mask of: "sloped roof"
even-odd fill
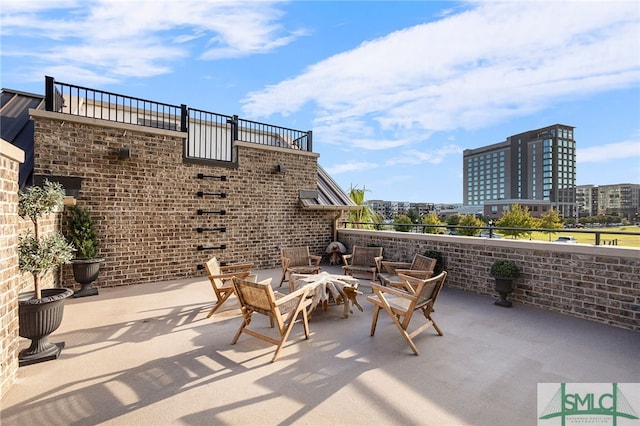
[[[6,89],[2,89],[0,96],[0,137],[23,150],[25,154],[25,161],[20,165],[19,174],[19,188],[23,188],[26,184],[31,182],[34,165],[34,125],[29,115],[29,109],[44,109],[44,96],[40,95]]]
[[[353,202],[350,198],[321,166],[317,166],[318,171],[317,190],[301,191],[300,200],[304,208],[320,210],[322,209],[339,210],[357,210],[361,208]]]

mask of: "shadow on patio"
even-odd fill
[[[640,334],[517,304],[511,310],[493,306],[493,299],[444,287],[433,314],[445,335],[439,338],[431,328],[415,339],[422,355],[415,357],[387,316],[381,313],[375,338],[368,335],[373,307],[365,300],[370,288],[362,281],[365,295],[358,297],[365,312],[356,311],[348,319],[342,319],[342,307],[330,306],[326,313],[319,309],[310,320],[311,340],[304,341],[301,325],[297,323],[277,363],[269,363],[275,347],[244,335],[234,347],[229,344],[242,319],[234,296],[210,320],[205,317],[212,305],[213,294],[207,280],[192,279],[99,290],[100,296],[67,300],[62,326],[51,337],[52,342],[67,342],[59,360],[19,368],[17,381],[2,400],[2,425],[53,424],[136,424],[140,425],[187,424],[464,424],[492,425],[537,424],[537,384],[545,382],[640,382]],[[257,271],[260,280],[270,275],[278,283],[280,269]],[[338,272],[339,268],[324,265],[323,269]]]

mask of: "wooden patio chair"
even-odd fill
[[[429,278],[433,275],[437,260],[432,258],[416,254],[412,262],[400,262],[382,261],[381,263],[383,271],[378,274],[378,278],[381,284],[387,286],[391,286],[400,288],[404,288],[404,285],[398,274],[404,274],[423,279]]]
[[[383,247],[364,247],[354,246],[351,254],[343,255],[343,268],[344,274],[354,276],[354,274],[365,275],[371,274],[372,278],[372,281],[376,282],[376,275],[380,270],[380,263],[384,257],[382,255]]]
[[[232,344],[236,343],[242,332],[265,341],[278,346],[271,362],[275,362],[279,355],[281,350],[285,343],[299,314],[302,314],[302,319],[305,335],[305,339],[309,339],[309,333],[307,309],[311,302],[311,298],[307,298],[308,288],[304,287],[289,294],[285,295],[278,292],[274,292],[270,284],[271,278],[258,283],[247,281],[234,276],[233,284],[241,306],[243,321],[241,326],[233,339]],[[250,324],[253,313],[258,313],[269,317],[272,327],[276,324],[280,336],[280,340],[246,327]]]
[[[426,329],[433,326],[439,336],[443,336],[442,332],[431,316],[433,307],[446,279],[448,272],[444,271],[438,275],[424,280],[407,275],[399,274],[405,285],[405,290],[392,287],[385,287],[372,282],[374,294],[366,299],[374,304],[374,310],[370,334],[374,337],[379,312],[382,309],[386,311],[416,356],[420,354],[412,339]],[[413,331],[408,333],[408,328],[414,312],[421,310],[427,322]]]
[[[216,258],[217,257],[213,257],[205,264],[205,268],[212,287],[217,299],[216,303],[207,316],[209,319],[223,303],[234,293],[232,277],[249,278],[251,274],[253,282],[258,278],[250,273],[254,263],[245,263],[221,266]]]
[[[288,281],[289,283],[290,290],[293,290],[290,278],[291,274],[317,274],[321,270],[320,266],[321,256],[313,255],[310,254],[308,245],[301,247],[281,248],[281,255],[282,275],[279,286],[280,287],[284,281]]]

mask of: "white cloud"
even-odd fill
[[[201,59],[208,60],[244,56],[259,53],[265,53],[291,42],[305,33],[301,31],[288,32],[277,23],[284,13],[276,7],[278,1],[245,2],[241,1],[112,1],[73,2],[3,1],[2,14],[2,38],[12,36],[16,43],[3,45],[3,56],[29,56],[41,79],[43,69],[65,67],[79,70],[85,82],[107,81],[125,77],[143,78],[169,73],[177,61],[192,55],[194,50]],[[33,38],[37,38],[38,43],[28,43]],[[57,75],[64,80],[64,75]]]
[[[593,163],[606,162],[612,160],[626,159],[635,157],[640,163],[640,140],[633,141],[627,141],[597,146],[581,149],[578,148],[576,154],[576,160],[578,164],[583,163]]]
[[[429,151],[422,151],[413,149],[404,151],[398,156],[393,157],[387,161],[387,165],[408,164],[420,164],[424,163],[435,164],[439,164],[443,162],[447,156],[454,155],[458,157],[462,154],[463,149],[455,145],[448,145]]]
[[[267,117],[274,114],[292,114],[308,106],[316,107],[316,132],[324,132],[328,142],[345,147],[373,149],[393,148],[424,143],[433,132],[464,128],[477,129],[542,110],[561,101],[604,91],[638,85],[640,68],[637,55],[629,53],[640,51],[638,7],[632,2],[487,2],[474,4],[473,9],[432,22],[397,31],[379,39],[364,42],[355,49],[338,54],[310,66],[299,75],[250,94],[244,100],[244,112],[250,116]],[[359,125],[333,127],[334,123],[346,120]],[[373,135],[381,143],[373,143],[367,135]]]
[[[349,161],[349,162],[332,166],[330,167],[325,167],[327,172],[332,175],[344,173],[349,172],[370,170],[378,167],[378,164],[369,162],[361,162]]]

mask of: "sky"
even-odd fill
[[[320,155],[318,161],[346,192],[351,186],[364,189],[367,200],[443,203],[461,203],[463,150],[505,141],[508,136],[558,123],[575,127],[577,150],[577,184],[640,183],[640,2],[634,1],[455,1],[252,1],[158,0],[0,1],[0,84],[5,88],[44,95],[45,75],[62,82],[149,100],[190,107],[295,129],[313,131],[313,151]]]

